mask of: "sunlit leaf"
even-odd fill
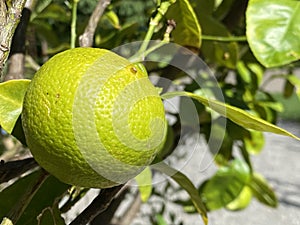
[[[174,19],[176,23],[176,27],[175,30],[173,30],[171,35],[174,39],[175,43],[176,43],[183,46],[189,46],[194,47],[198,49],[201,45],[201,29],[196,15],[193,9],[188,0],[177,0],[175,3],[170,6],[166,15],[167,19]]]
[[[165,220],[161,214],[157,214],[155,217],[157,224],[158,225],[168,225],[168,224]]]
[[[262,203],[272,207],[276,207],[278,205],[278,201],[276,196],[273,190],[267,182],[263,177],[262,175],[258,174],[253,174],[249,185],[255,197]]]
[[[296,88],[296,92],[299,97],[300,97],[300,78],[295,75],[292,74],[287,76],[287,80]]]
[[[260,153],[264,146],[265,142],[264,136],[262,132],[253,130],[250,130],[249,132],[249,136],[245,136],[244,139],[245,149],[246,149],[248,153],[252,154],[256,154]]]
[[[23,101],[25,94],[25,93],[30,82],[30,80],[20,79],[22,80],[12,80],[1,83],[0,84],[0,124],[4,130],[5,130],[9,133],[11,133],[14,127],[16,122],[22,111]]]
[[[202,216],[203,222],[207,225],[208,221],[206,209],[198,192],[198,191],[188,177],[182,173],[162,162],[155,164],[151,167],[169,176],[181,186],[190,196],[191,200],[195,207],[198,213]]]
[[[235,199],[231,202],[225,206],[227,210],[228,209],[234,211],[241,210],[245,208],[250,204],[252,197],[252,193],[251,189],[247,186],[244,186],[244,187],[236,199]]]
[[[287,131],[286,130],[268,122],[249,113],[241,109],[224,103],[213,99],[208,99],[205,97],[188,92],[169,92],[162,95],[162,98],[170,98],[178,96],[188,96],[197,100],[206,106],[217,112],[221,115],[231,120],[244,128],[251,129],[259,131],[270,132],[278,134],[292,137],[300,141],[300,138]]]
[[[13,225],[12,221],[8,218],[4,217],[1,223],[1,225]]]
[[[152,173],[150,168],[148,167],[146,167],[139,175],[135,177],[135,179],[138,185],[142,201],[144,202],[148,202],[147,201],[151,195],[152,189]]]
[[[236,160],[231,162],[230,166],[224,166],[220,167],[214,176],[206,182],[204,184],[201,188],[201,192],[205,201],[207,207],[211,210],[220,209],[218,208],[224,207],[238,197],[241,192],[250,179],[250,170],[248,166],[244,161]]]
[[[265,67],[272,67],[284,65],[300,59],[300,44],[299,40],[300,34],[300,28],[299,24],[300,18],[300,1],[294,0],[288,0],[284,1],[280,0],[250,0],[248,4],[246,15],[246,32],[249,45],[255,56]]]
[[[110,10],[108,11],[104,14],[102,19],[106,19],[111,23],[114,28],[119,29],[121,28],[119,19],[117,15],[113,10]]]

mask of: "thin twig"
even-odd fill
[[[2,73],[3,67],[8,57],[13,36],[13,35],[18,24],[20,20],[20,19],[26,0],[17,0],[13,1],[10,1],[10,5],[9,3],[6,9],[6,7],[2,2],[0,10],[3,10],[0,12],[1,18],[1,22],[0,20],[1,25],[0,40],[0,73]]]
[[[203,40],[211,41],[226,42],[243,42],[247,41],[247,37],[245,36],[226,36],[228,37],[222,36],[216,36],[206,35],[202,35],[201,38]]]
[[[1,160],[0,165],[0,184],[8,181],[11,179],[18,177],[24,173],[38,166],[37,162],[32,158],[28,158],[26,159],[8,162],[5,163],[5,162]]]
[[[86,27],[84,32],[79,38],[79,42],[80,46],[85,47],[91,47],[93,44],[93,40],[96,28],[100,19],[108,5],[110,4],[111,0],[99,0],[99,1],[89,20],[87,27]]]
[[[115,195],[121,190],[124,185],[124,184],[118,186],[106,189],[102,189],[99,194],[86,209],[71,222],[70,225],[85,225],[93,220],[97,215],[106,210],[112,201]]]

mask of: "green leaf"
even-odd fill
[[[215,210],[224,207],[238,197],[241,192],[250,179],[250,170],[247,164],[240,160],[235,160],[228,166],[224,166],[220,167],[214,176],[206,182],[204,184],[202,188],[201,186],[201,191],[206,204],[207,208],[211,210]]]
[[[69,185],[62,183],[52,176],[49,176],[36,193],[22,215],[16,225],[33,225],[37,223],[36,217],[46,208],[53,205],[56,198],[60,197],[68,189]],[[36,171],[18,180],[14,183],[0,192],[0,218],[1,218],[8,214],[9,211],[19,202],[27,188],[29,186],[38,179],[40,175],[40,171]]]
[[[101,19],[106,19],[111,23],[114,28],[119,29],[121,28],[120,23],[118,16],[113,10],[110,10],[106,12]]]
[[[57,204],[52,208],[50,207],[44,209],[41,214],[37,217],[38,223],[38,225],[65,225],[65,223],[63,219],[60,214]]]
[[[48,207],[52,207],[62,196],[64,194],[65,194],[70,186],[66,184],[59,181],[59,180],[52,176],[50,176],[42,185],[38,191],[33,198],[16,225],[30,225],[37,224],[37,217],[44,209]]]
[[[239,108],[225,104],[225,103],[198,95],[188,92],[167,92],[160,97],[165,98],[170,98],[180,96],[187,96],[199,101],[204,105],[219,113],[221,115],[227,118],[241,126],[245,128],[259,131],[270,132],[278,134],[292,137],[300,141],[300,138],[287,131],[286,130],[268,122],[249,113]]]
[[[40,13],[51,4],[53,0],[41,0],[39,1],[38,1],[36,6],[34,10],[32,12],[31,16],[31,20],[32,20]]]
[[[299,77],[295,76],[297,75],[290,74],[292,75],[288,75],[287,80],[296,88],[296,92],[299,97],[300,95],[300,81]]]
[[[139,175],[135,177],[135,179],[139,187],[139,189],[142,201],[144,202],[148,202],[147,201],[151,195],[152,191],[152,173],[150,167],[146,167]]]
[[[162,162],[155,164],[151,167],[169,176],[180,185],[183,189],[187,191],[187,192],[190,196],[191,200],[197,211],[202,217],[204,224],[206,225],[208,224],[207,211],[198,192],[198,191],[188,177],[175,169]]]
[[[236,65],[238,58],[238,46],[236,42],[223,42],[208,40],[203,40],[202,47],[201,45],[201,50],[209,63],[216,63],[221,66],[225,66],[229,68],[234,69]],[[225,26],[221,23],[209,15],[203,14],[198,15],[202,30],[203,37],[207,35],[211,36],[216,38],[216,40],[220,37],[230,37],[231,35]]]
[[[157,225],[168,225],[168,224],[165,220],[161,214],[156,214],[155,218],[157,223]]]
[[[0,205],[0,218],[1,218],[6,215],[7,215],[10,210],[21,198],[27,187],[34,181],[39,178],[39,170],[35,172],[30,174],[18,180],[14,183],[0,192],[0,200],[1,198]]]
[[[233,211],[241,210],[245,208],[250,204],[252,197],[252,193],[251,189],[247,186],[244,186],[244,187],[238,196],[238,197],[228,204],[226,205],[226,209]]]
[[[176,43],[183,46],[189,46],[194,47],[198,49],[201,45],[201,29],[196,15],[193,9],[188,0],[177,0],[175,3],[170,6],[167,12],[166,17],[169,19],[174,19],[176,23],[176,28],[173,30],[171,35],[173,36],[175,43]]]
[[[273,190],[269,185],[262,175],[256,173],[252,175],[251,181],[249,185],[255,197],[262,203],[272,207],[277,207],[278,203],[278,201],[275,194]]]
[[[5,130],[9,133],[11,133],[14,127],[16,122],[22,111],[23,101],[24,96],[28,86],[30,82],[30,80],[21,79],[19,80],[12,80],[1,83],[0,84],[0,124],[4,130]]]
[[[246,151],[251,154],[256,154],[260,153],[264,146],[265,142],[264,136],[262,132],[257,131],[253,130],[250,130],[249,132],[249,136],[245,136],[244,139],[244,143]]]
[[[299,24],[300,18],[300,1],[294,0],[249,0],[246,16],[246,34],[251,49],[260,63],[267,67],[281,66],[300,59],[300,44],[299,40],[300,34],[300,28]]]
[[[69,12],[66,12],[65,8],[58,4],[53,3],[51,4],[50,4],[39,13],[35,19],[50,19],[62,22],[69,22],[71,17]]]

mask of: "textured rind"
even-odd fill
[[[138,174],[144,167],[150,163],[163,144],[166,131],[166,124],[163,106],[158,94],[153,92],[154,87],[143,72],[123,58],[107,50],[91,48],[76,48],[56,55],[43,65],[34,77],[25,95],[22,121],[27,143],[37,162],[50,173],[66,183],[78,186],[104,188],[114,186],[131,178]],[[101,78],[96,80],[96,85],[101,87],[96,93],[97,98],[93,107],[94,115],[82,113],[78,118],[74,116],[74,109],[81,107],[76,100],[79,85],[91,74],[96,74]],[[152,148],[141,151],[138,141],[134,146],[128,147],[119,139],[118,132],[114,136],[114,129],[121,129],[114,113],[128,118],[130,130],[123,130],[124,137],[130,139],[132,135],[141,140],[151,137],[151,125],[152,132],[159,133],[158,144]],[[99,152],[94,142],[99,142],[110,155],[124,163],[136,166],[136,171],[127,172],[125,168],[107,162],[103,154]],[[101,64],[101,59],[108,59],[115,64],[126,65],[125,69],[114,71],[106,79],[101,79],[104,70],[97,70]],[[130,102],[130,97],[127,97],[128,102],[124,103],[123,92],[124,88],[129,87],[137,82],[138,86],[132,86],[133,88],[138,87],[139,91],[130,93],[134,95],[144,92],[145,96],[137,104]],[[121,104],[131,104],[130,113],[122,114],[122,108],[116,106],[120,95]],[[92,120],[96,124],[96,138],[91,138],[89,124]],[[91,146],[90,152],[82,151],[82,146]],[[158,118],[157,128],[151,118]],[[85,97],[89,98],[89,92],[94,95],[93,90],[89,90]],[[110,65],[105,65],[106,71],[110,69]],[[80,108],[84,113],[86,108]],[[139,80],[146,80],[139,84]],[[146,96],[151,89],[150,96]],[[127,135],[128,131],[132,134]]]

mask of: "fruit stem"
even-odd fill
[[[155,29],[158,25],[160,21],[166,13],[168,9],[172,4],[176,2],[176,0],[168,0],[170,1],[165,1],[160,4],[157,10],[157,12],[155,16],[150,18],[149,28],[147,32],[143,42],[141,46],[136,55],[141,58],[141,62],[143,60],[145,56],[145,52],[154,33]],[[134,58],[136,58],[135,56]]]
[[[176,22],[173,20],[168,20],[168,25],[165,32],[163,40],[159,42],[155,45],[146,50],[145,50],[140,54],[135,54],[134,56],[130,57],[129,61],[134,62],[139,62],[144,60],[146,56],[150,54],[152,52],[166,44],[170,42],[170,34],[176,26]]]
[[[72,14],[71,29],[71,39],[70,48],[75,48],[76,36],[76,28],[77,12],[77,8],[78,2],[81,0],[73,0],[72,10]]]

